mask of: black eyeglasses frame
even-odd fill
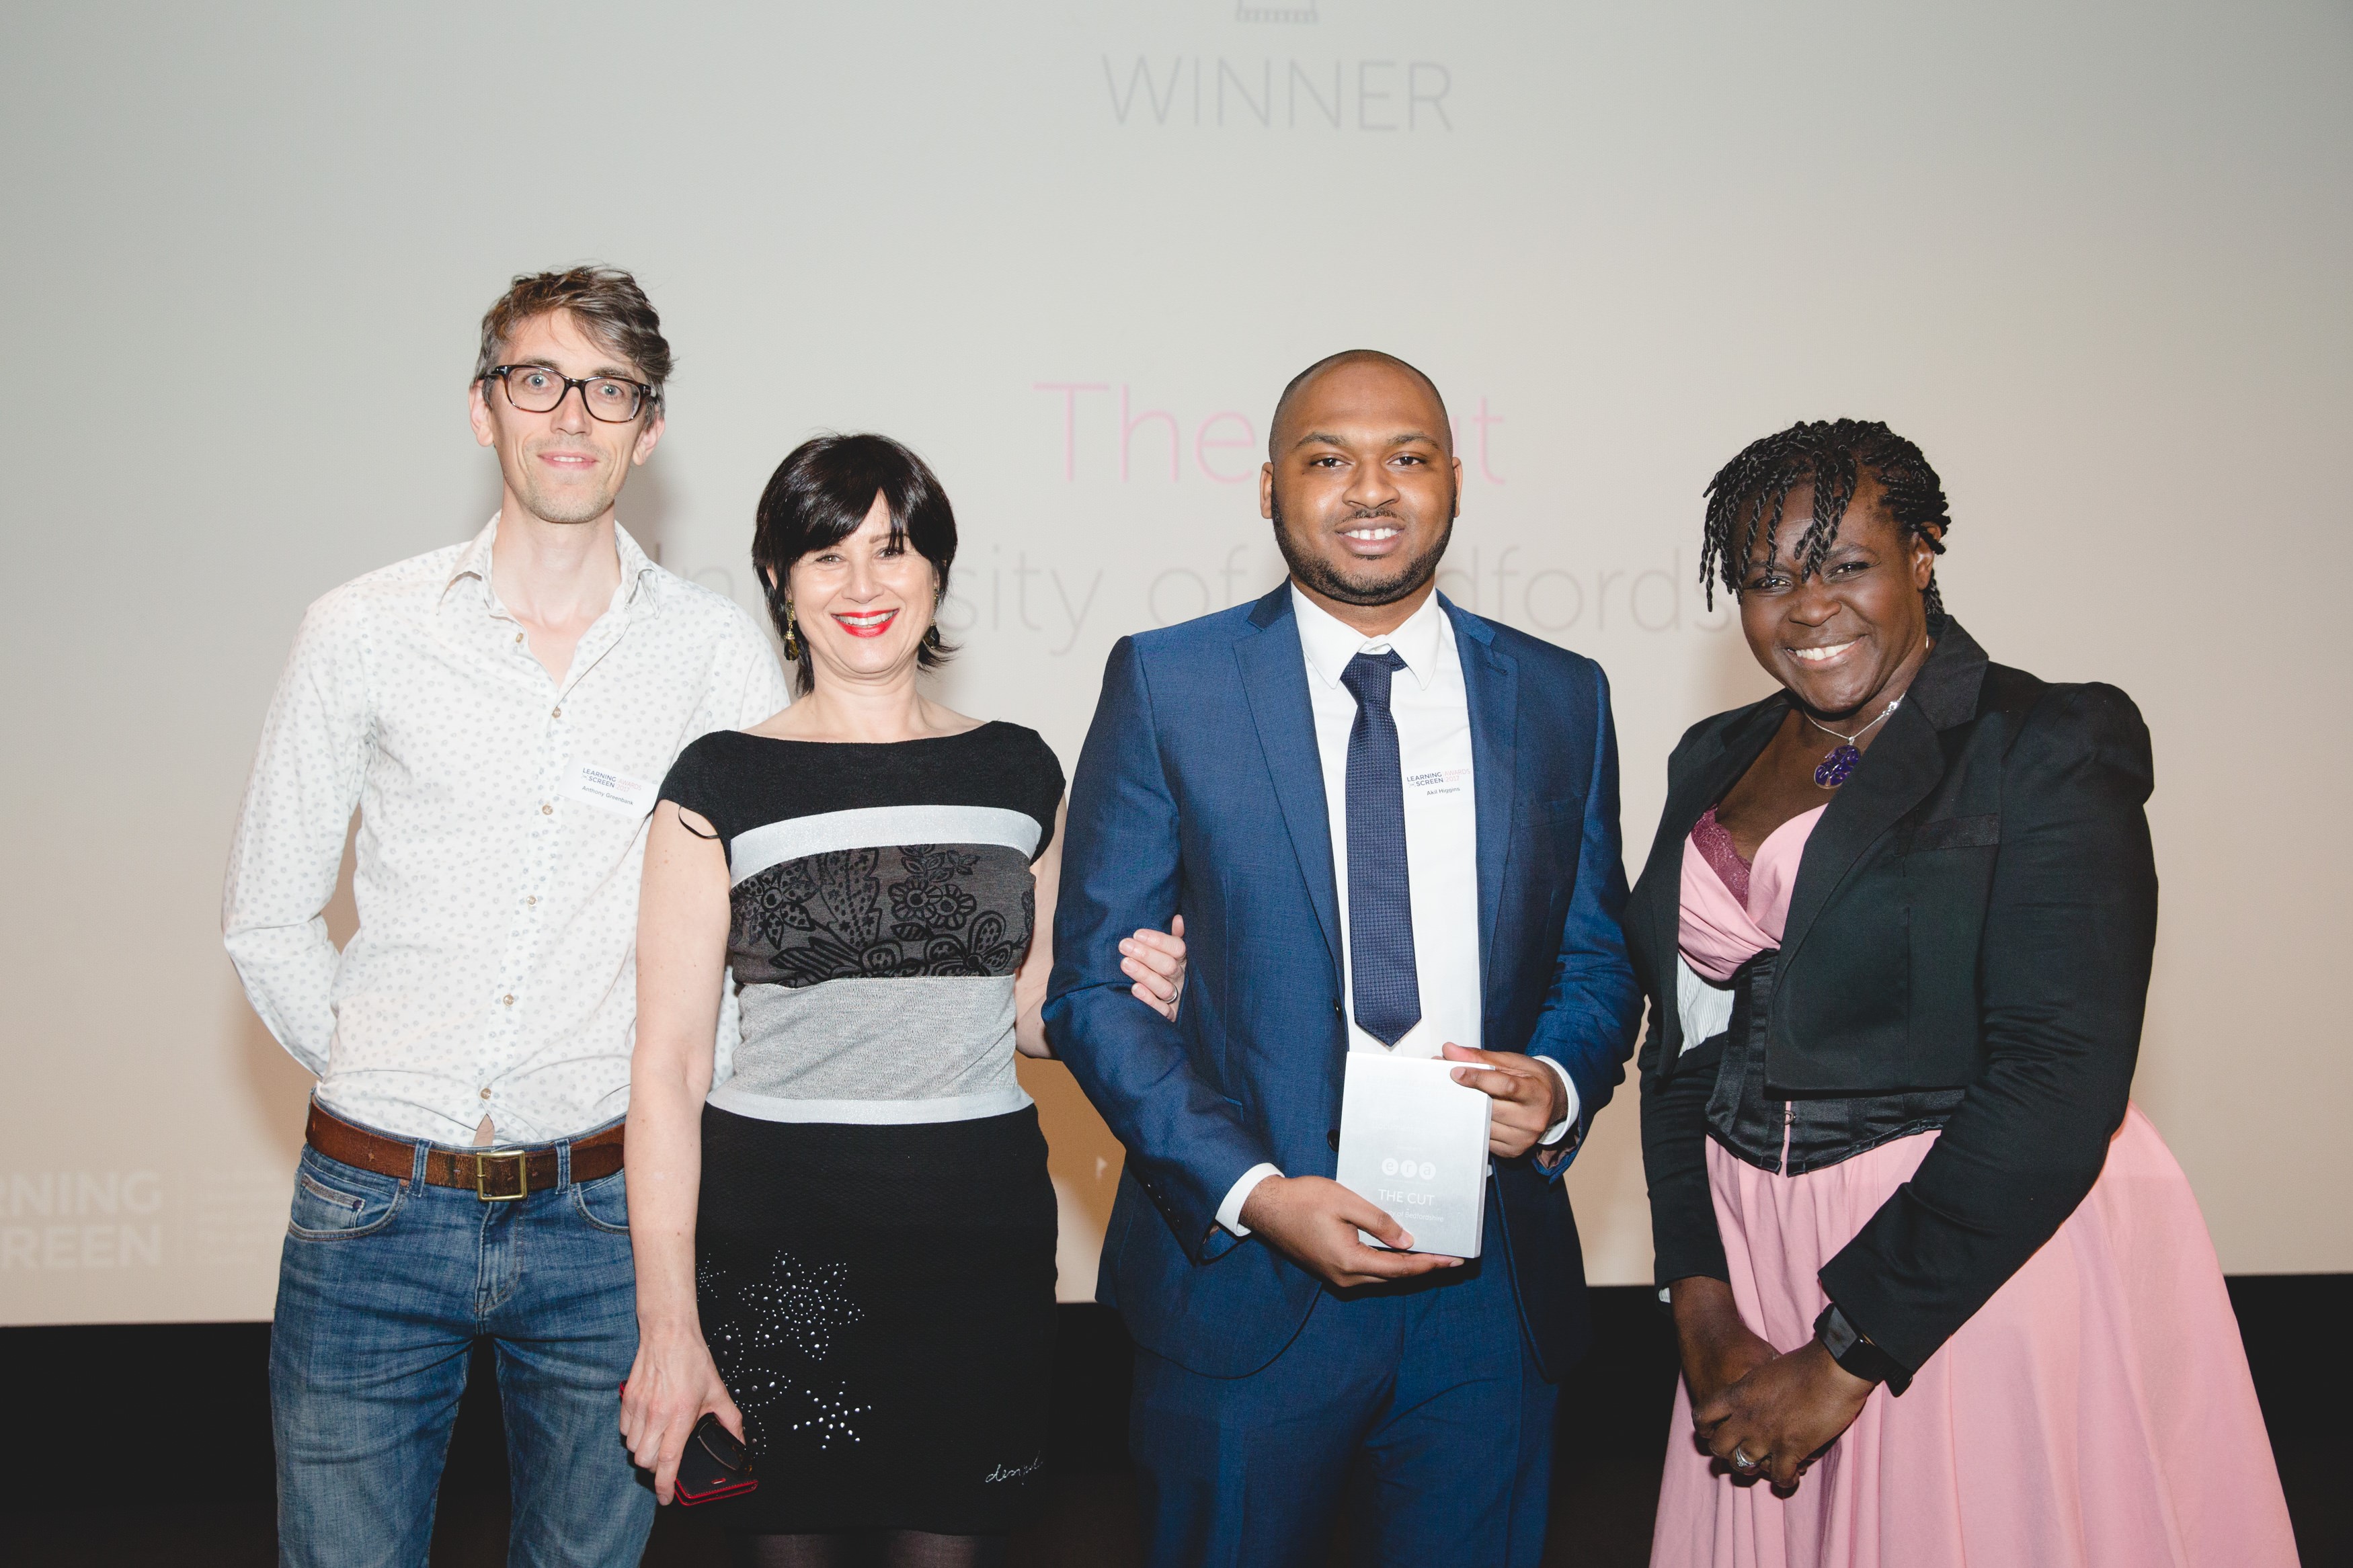
[[[523,413],[555,413],[575,390],[579,391],[584,411],[601,423],[626,424],[634,421],[650,406],[659,405],[659,390],[650,384],[626,377],[603,375],[582,378],[565,377],[551,366],[536,364],[508,364],[492,367],[477,378],[480,381],[498,380],[506,391],[512,406]],[[528,410],[515,400],[507,376],[521,369],[554,375],[565,384],[555,404],[543,410]],[[628,415],[615,419],[599,414],[586,396],[586,387],[592,383],[608,381],[633,387],[638,395],[635,405]]]

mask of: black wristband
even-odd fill
[[[1856,1377],[1886,1384],[1892,1395],[1902,1395],[1911,1381],[1912,1373],[1853,1326],[1834,1301],[1819,1315],[1814,1325],[1815,1337],[1841,1368]]]

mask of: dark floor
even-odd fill
[[[266,1389],[267,1324],[0,1330],[14,1398],[0,1448],[0,1560],[26,1568],[92,1563],[266,1565],[275,1557]],[[1566,1386],[1547,1564],[1630,1568],[1644,1563],[1673,1375],[1672,1336],[1644,1290],[1617,1288],[1595,1292],[1599,1349]],[[2345,1485],[2353,1436],[2338,1414],[2353,1405],[2353,1371],[2316,1354],[2353,1316],[2353,1276],[2236,1278],[2231,1284],[2307,1568],[2353,1563],[2353,1495]],[[1064,1308],[1055,1414],[1055,1500],[1044,1521],[1017,1541],[1012,1561],[1025,1568],[1118,1568],[1139,1562],[1124,1433],[1127,1347],[1115,1319],[1099,1308]],[[504,1561],[506,1474],[496,1405],[479,1362],[454,1441],[433,1544],[434,1568],[490,1568]],[[719,1542],[691,1510],[664,1510],[644,1562],[655,1568],[722,1563]]]

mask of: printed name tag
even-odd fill
[[[1472,782],[1472,771],[1467,767],[1417,773],[1406,775],[1404,784],[1425,798],[1437,799],[1455,795],[1468,795]]]
[[[582,764],[576,768],[565,793],[579,801],[615,815],[636,818],[649,813],[656,802],[659,784],[592,764]]]

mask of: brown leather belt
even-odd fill
[[[427,1151],[424,1178],[431,1185],[471,1190],[485,1202],[512,1201],[559,1185],[557,1145],[460,1151],[436,1146]],[[358,1168],[405,1180],[413,1175],[416,1144],[374,1132],[338,1119],[313,1101],[310,1109],[305,1135],[310,1145],[326,1157]],[[623,1169],[625,1127],[617,1125],[589,1137],[571,1142],[570,1177],[575,1184],[596,1180]]]

